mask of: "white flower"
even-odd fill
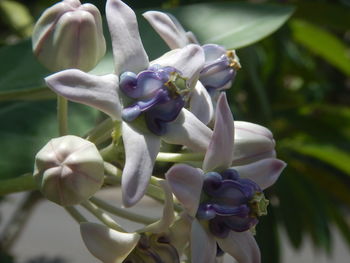
[[[262,190],[270,186],[275,182],[286,165],[283,161],[273,158],[262,159],[249,164],[231,167],[234,155],[234,125],[233,118],[226,100],[224,92],[218,100],[215,125],[213,135],[203,163],[203,170],[182,164],[175,165],[167,172],[166,177],[171,188],[176,197],[183,206],[189,215],[193,218],[191,236],[191,247],[192,263],[214,263],[218,244],[221,249],[232,256],[240,263],[255,263],[260,262],[260,252],[252,234],[249,229],[257,223],[257,216],[266,213],[267,200],[263,198]]]
[[[162,103],[171,97],[157,94],[167,91],[163,82],[160,86],[158,81],[153,90],[152,79],[141,79],[144,74],[160,76],[159,70],[169,67],[179,72],[182,78],[186,79],[186,88],[190,89],[194,86],[204,62],[204,55],[202,49],[196,45],[190,45],[170,53],[156,61],[156,65],[151,66],[141,41],[135,14],[126,4],[119,0],[107,0],[106,14],[112,41],[115,66],[115,73],[102,76],[95,76],[73,69],[59,72],[46,78],[46,82],[51,89],[70,100],[86,104],[96,108],[106,113],[114,120],[121,121],[123,116],[122,131],[126,158],[122,178],[122,184],[123,202],[126,207],[131,206],[141,199],[144,194],[152,172],[155,159],[159,151],[161,139],[169,143],[184,145],[195,151],[204,152],[208,146],[212,131],[196,118],[191,112],[181,107],[178,112],[164,121],[158,113],[170,109],[165,107],[161,109]],[[145,116],[145,121],[140,117],[131,121],[125,120],[134,112],[140,115],[139,109],[152,112]],[[140,89],[141,93],[136,94],[127,92],[128,88],[133,81],[139,81],[141,85],[131,86],[131,89]],[[152,126],[160,126],[161,136],[148,129]],[[170,81],[171,91],[175,90],[176,83]],[[151,104],[151,107],[142,107],[145,103]],[[169,115],[174,112],[171,107]]]

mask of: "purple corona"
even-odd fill
[[[206,89],[210,92],[227,89],[230,88],[235,77],[237,70],[241,68],[238,58],[233,50],[227,50],[223,47],[215,44],[207,44],[202,46],[205,54],[205,63],[204,67],[200,73],[200,77],[199,79]]]
[[[172,67],[162,67],[158,65],[153,65],[148,69],[137,74],[130,72],[124,72],[120,77],[120,87],[123,92],[132,102],[122,110],[122,119],[127,122],[132,122],[143,113],[148,129],[156,135],[161,135],[165,133],[166,129],[166,123],[175,120],[178,115],[185,104],[189,91],[185,79],[181,76],[181,72]]]
[[[208,220],[210,230],[212,234],[220,238],[225,238],[231,230],[237,232],[244,232],[254,227],[258,222],[257,216],[266,215],[266,209],[269,201],[265,199],[261,189],[256,183],[251,180],[244,178],[240,178],[238,172],[231,168],[221,173],[213,172],[206,173],[203,185],[201,202],[198,209],[196,217],[200,220]]]

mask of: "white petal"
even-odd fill
[[[158,64],[162,66],[170,66],[175,68],[179,70],[182,74],[182,76],[188,79],[188,83],[191,88],[193,88],[199,78],[199,74],[202,69],[204,65],[205,57],[203,49],[199,45],[191,44],[181,49],[174,50],[168,53],[156,60],[151,62],[154,64]]]
[[[115,70],[118,75],[126,71],[130,71],[137,73],[148,68],[148,57],[145,51],[139,34],[136,16],[132,9],[120,0],[108,0],[106,6],[106,15],[112,42],[113,52],[115,63]]]
[[[150,23],[153,28],[161,37],[167,44],[171,49],[181,48],[185,46],[190,43],[188,40],[186,33],[180,24],[175,24],[169,15],[165,13],[156,11],[148,11],[143,14],[146,20]]]
[[[233,165],[241,165],[246,164],[257,161],[261,159],[275,157],[275,142],[272,133],[267,128],[253,123],[240,121],[235,121],[235,131],[234,154]]]
[[[253,181],[259,185],[262,190],[267,188],[274,184],[280,175],[283,170],[286,166],[286,163],[278,159],[272,158],[267,158],[269,159],[264,159],[247,165],[239,166],[234,167],[239,173],[242,178],[247,178]]]
[[[80,229],[83,240],[90,253],[100,260],[105,263],[122,263],[123,261],[135,247],[140,237],[137,233],[123,233],[109,228],[103,225],[92,223],[87,222],[87,223],[80,223]]]
[[[143,134],[131,127],[128,123],[122,122],[122,133],[125,151],[125,165],[122,176],[122,187],[123,203],[125,207],[129,207],[135,204],[143,197],[149,182],[155,160],[160,148],[160,138],[150,133]]]
[[[98,76],[91,75],[76,69],[68,69],[49,76],[45,78],[46,84],[54,91],[60,95],[70,100],[88,105],[96,108],[104,112],[113,118],[113,119],[120,120],[121,110],[120,102],[117,90],[119,81],[117,76],[113,74]]]
[[[166,178],[172,191],[181,204],[183,205],[189,215],[193,217],[195,216],[198,209],[203,182],[203,174],[201,170],[184,164],[178,164],[171,167],[165,175]]]
[[[200,152],[205,152],[209,144],[212,135],[212,131],[189,111],[185,109],[182,109],[177,119],[167,124],[167,129],[166,133],[161,138],[168,143],[173,144],[185,145],[192,150]]]
[[[219,98],[217,104],[215,121],[214,132],[207,151],[205,157],[203,164],[203,170],[205,171],[222,170],[230,167],[233,158],[234,130],[234,124],[233,117],[228,104],[225,93],[222,93]]]
[[[163,209],[163,214],[162,218],[158,221],[152,224],[147,226],[138,232],[144,232],[161,233],[166,232],[169,228],[169,226],[173,223],[174,219],[174,217],[173,196],[168,184],[165,180],[159,182],[161,186],[163,189],[165,197],[165,201]]]
[[[230,231],[228,238],[222,239],[216,238],[217,243],[222,250],[228,253],[237,260],[238,263],[260,263],[261,260],[259,248],[251,232],[249,231],[242,232],[238,232]]]
[[[207,232],[197,220],[193,220],[191,231],[191,262],[194,263],[214,263],[215,261],[217,248],[215,239]]]
[[[190,102],[190,106],[189,110],[200,120],[206,125],[212,120],[214,112],[213,104],[210,96],[208,92],[202,84],[198,81],[196,84],[194,89],[191,95]]]

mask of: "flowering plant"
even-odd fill
[[[45,77],[46,86],[57,94],[59,129],[60,137],[50,140],[36,155],[33,176],[29,179],[31,189],[38,189],[48,199],[64,207],[80,225],[82,237],[88,249],[96,258],[106,263],[129,262],[179,262],[190,259],[192,263],[217,262],[223,253],[228,253],[239,262],[260,262],[260,254],[253,233],[259,217],[267,213],[268,200],[264,197],[263,190],[275,183],[286,163],[276,158],[275,141],[271,132],[265,127],[245,121],[234,121],[225,92],[232,86],[241,66],[236,51],[214,43],[200,45],[194,34],[186,31],[173,16],[157,11],[146,12],[144,16],[172,49],[154,60],[150,60],[143,45],[134,11],[120,0],[106,0],[106,17],[112,44],[114,71],[103,75],[96,75],[89,72],[105,52],[106,48],[99,11],[92,5],[83,5],[77,0],[64,0],[43,13],[36,26],[33,37],[33,51],[43,65],[53,71]],[[68,134],[67,119],[67,100],[88,105],[104,113],[103,120],[82,138]],[[157,220],[127,210],[140,201],[145,194],[164,204],[162,217]],[[110,185],[121,186],[123,207],[113,206],[94,196],[97,191]],[[128,231],[105,211],[146,225],[139,230]],[[75,206],[82,206],[104,224],[91,223]]]

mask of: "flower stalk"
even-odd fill
[[[63,97],[58,95],[57,98],[57,114],[59,130],[59,135],[62,136],[67,135],[68,133],[68,103],[67,99]]]

